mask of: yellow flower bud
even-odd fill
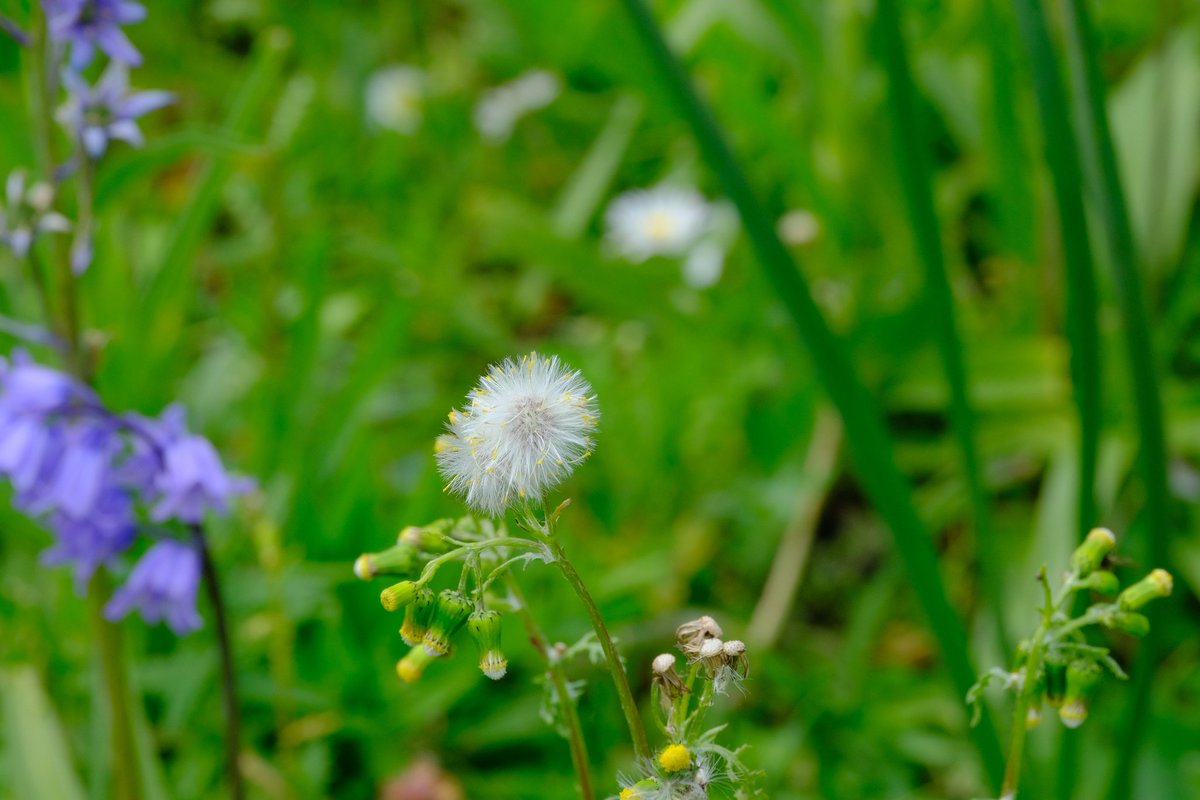
[[[688,767],[690,763],[690,753],[686,746],[682,744],[670,744],[658,754],[657,760],[661,768],[667,772],[674,772],[682,770]]]

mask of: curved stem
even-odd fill
[[[220,656],[221,685],[226,727],[225,745],[226,751],[226,769],[231,795],[235,800],[242,800],[245,796],[245,789],[239,765],[241,742],[241,717],[237,697],[236,675],[233,662],[232,648],[223,596],[217,571],[202,529],[198,525],[193,527],[193,538],[201,555],[203,582],[213,610]]]
[[[546,541],[554,556],[556,564],[583,604],[604,654],[617,691],[619,701],[628,726],[636,756],[640,759],[650,759],[652,755],[635,701],[633,697],[621,659],[600,611],[582,579],[568,558],[565,552],[553,533],[553,522],[547,521],[549,531]]]
[[[546,660],[547,672],[554,684],[567,730],[567,737],[576,774],[578,778],[581,800],[594,800],[594,793],[585,739],[575,703],[570,694],[565,673],[561,663],[551,651],[549,643],[529,609],[523,592],[514,576],[510,572],[505,577],[510,590],[519,603],[518,611],[526,628],[531,643]]]
[[[107,574],[99,569],[93,574],[88,587],[89,619],[101,665],[101,671],[107,697],[112,736],[114,797],[118,800],[139,800],[141,792],[132,721],[129,713],[130,693],[119,628],[105,618],[103,610],[110,591]]]
[[[543,543],[518,537],[502,537],[478,542],[468,543],[428,561],[416,583],[423,585],[429,582],[434,576],[441,565],[458,559],[464,556],[482,551],[490,548],[507,547],[516,547],[534,550],[543,548]]]

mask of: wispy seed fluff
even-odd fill
[[[445,490],[463,496],[470,507],[494,515],[501,515],[510,504],[524,500],[538,502],[590,455],[594,445],[592,434],[598,422],[598,413],[590,385],[578,371],[572,370],[555,357],[545,357],[533,352],[515,361],[510,359],[492,367],[468,395],[466,406],[449,414],[447,432],[436,440],[435,450],[440,471],[447,482]]]

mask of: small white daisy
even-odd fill
[[[591,435],[599,416],[589,382],[554,357],[542,357],[532,353],[516,361],[509,359],[492,367],[468,395],[468,404],[449,415],[448,432],[438,439],[435,450],[440,471],[447,482],[446,490],[463,496],[470,507],[498,516],[511,504],[520,500],[538,501],[565,478],[591,453],[594,443]]]
[[[420,126],[423,118],[423,104],[426,87],[426,74],[418,68],[408,65],[394,65],[377,70],[369,79],[366,86],[366,112],[370,121],[382,128],[405,134],[415,133]]]
[[[512,81],[484,92],[474,107],[473,120],[476,128],[485,139],[494,142],[501,142],[509,138],[518,121],[527,114],[547,106],[557,98],[561,90],[560,82],[556,74],[543,70],[533,70],[523,74]]]
[[[687,252],[698,240],[705,230],[712,212],[712,206],[701,194],[693,189],[662,184],[654,187],[625,192],[611,202],[605,216],[608,240],[619,255],[636,263],[656,255],[679,256]]]

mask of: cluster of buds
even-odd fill
[[[425,526],[408,526],[402,529],[394,546],[381,552],[363,554],[355,561],[354,570],[357,577],[365,581],[378,576],[404,577],[404,579],[382,590],[380,596],[382,606],[389,612],[404,611],[399,637],[412,649],[396,664],[397,675],[406,682],[416,682],[431,661],[451,654],[454,637],[465,628],[478,647],[480,655],[479,669],[489,678],[497,681],[507,673],[507,662],[501,647],[501,613],[484,607],[482,592],[477,585],[474,598],[461,589],[445,589],[436,593],[426,584],[434,573],[424,574],[430,561],[453,551],[456,546],[456,536],[471,536],[478,533],[478,525],[472,517],[459,520],[443,519]]]
[[[1155,569],[1139,581],[1121,591],[1119,578],[1105,566],[1116,545],[1116,537],[1106,528],[1095,528],[1071,556],[1071,571],[1066,574],[1057,592],[1052,591],[1044,569],[1039,576],[1046,599],[1042,609],[1042,620],[1034,635],[1019,644],[1017,652],[1018,666],[1011,671],[995,669],[983,676],[968,695],[968,702],[977,707],[982,690],[993,681],[1013,690],[1027,703],[1026,724],[1031,727],[1039,723],[1043,704],[1056,710],[1062,725],[1076,729],[1086,720],[1090,703],[1107,670],[1120,679],[1128,678],[1107,648],[1089,644],[1082,633],[1084,628],[1095,625],[1137,636],[1145,636],[1150,631],[1150,620],[1140,611],[1153,600],[1169,596],[1173,588],[1173,577],[1164,569]],[[1071,600],[1082,591],[1117,597],[1112,601],[1094,603],[1079,616],[1071,617],[1068,612]]]
[[[644,768],[637,779],[623,781],[620,800],[655,800],[659,798],[708,797],[708,786],[719,777],[737,784],[745,781],[750,774],[736,757],[736,752],[715,744],[714,740],[720,729],[703,730],[703,718],[718,695],[726,694],[729,686],[740,687],[749,670],[745,644],[741,640],[725,639],[720,625],[709,615],[682,623],[676,630],[676,645],[686,660],[686,670],[681,674],[677,667],[679,660],[673,653],[662,653],[652,660],[652,692],[656,699],[657,720],[668,742]]]

